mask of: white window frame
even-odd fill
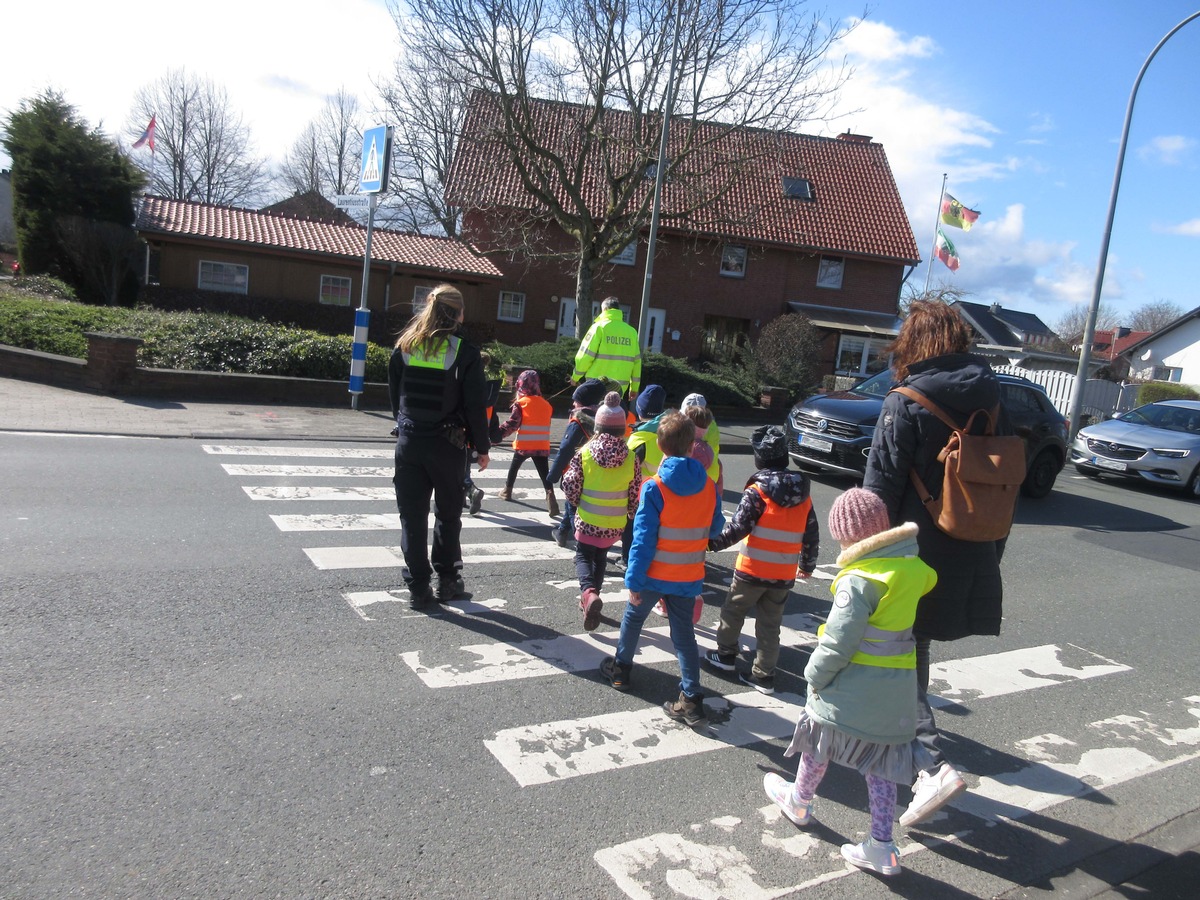
[[[725,277],[738,278],[744,278],[748,254],[746,246],[737,244],[725,244],[722,249],[720,267],[720,275]]]
[[[500,291],[497,310],[497,320],[502,321],[519,323],[524,321],[526,301],[526,297],[524,293],[509,291]],[[506,314],[506,304],[510,306]]]
[[[415,286],[412,299],[412,312],[413,316],[417,316],[421,314],[427,304],[429,294],[432,292],[433,288],[429,286]]]
[[[636,264],[636,260],[637,240],[630,242],[621,252],[613,256],[610,261],[612,264],[619,265],[632,266]]]
[[[880,337],[854,333],[842,333],[840,337],[835,362],[835,374],[865,377],[875,374],[890,363],[890,355],[885,355],[882,351],[894,339],[890,337]],[[854,368],[842,367],[843,351],[857,354],[857,361]],[[869,361],[883,359],[883,365],[871,370],[867,369]],[[848,343],[862,345],[856,348],[847,348]],[[876,352],[873,357],[870,352],[873,348]]]
[[[834,289],[842,289],[845,264],[845,258],[840,256],[832,256],[821,255],[816,283],[817,288]]]
[[[206,260],[200,260],[199,265],[197,289],[233,293],[248,294],[249,267],[245,265]]]
[[[1182,368],[1163,365],[1158,365],[1151,368],[1151,380],[1165,382],[1181,383],[1182,375]]]
[[[320,279],[319,304],[346,307],[353,304],[352,296],[353,284],[351,278],[343,276],[321,274]],[[341,293],[344,288],[344,295]]]

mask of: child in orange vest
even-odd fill
[[[737,509],[719,537],[709,542],[709,550],[720,551],[744,539],[746,543],[737,558],[733,579],[722,609],[716,636],[717,649],[708,651],[704,660],[721,671],[736,672],[740,635],[747,613],[755,608],[757,649],[752,671],[739,673],[740,680],[764,694],[774,693],[774,672],[780,652],[780,630],[786,602],[796,577],[809,578],[815,567],[819,549],[819,525],[810,497],[810,479],[802,472],[788,472],[789,459],[785,435],[781,426],[761,426],[752,433],[751,444],[757,471],[750,477]]]
[[[624,438],[624,411],[620,406],[620,395],[614,391],[606,395],[604,402],[596,411],[594,419],[596,435],[572,459],[562,479],[562,485],[567,501],[575,507],[576,569],[581,589],[580,606],[585,615],[584,629],[591,632],[598,626],[603,602],[600,597],[607,565],[607,550],[621,538],[626,522],[637,510],[642,479],[640,463],[626,445]]]
[[[535,370],[525,370],[518,376],[514,400],[509,418],[500,426],[501,439],[515,433],[512,460],[507,474],[505,486],[497,495],[501,500],[511,500],[512,490],[519,470],[525,459],[531,459],[544,486],[547,510],[551,517],[559,516],[560,512],[552,483],[548,480],[552,409],[550,404],[541,394],[539,377]]]
[[[724,519],[715,486],[700,462],[690,457],[696,434],[692,422],[673,409],[663,415],[658,423],[656,440],[663,457],[654,477],[644,481],[633,525],[633,538],[625,580],[629,595],[614,656],[604,659],[600,672],[618,690],[629,690],[632,661],[645,619],[660,597],[665,600],[670,622],[670,634],[682,672],[678,700],[665,702],[664,711],[670,718],[695,727],[706,719],[699,682],[699,656],[693,621],[694,598],[702,592],[705,572],[705,552],[709,540],[720,534]]]

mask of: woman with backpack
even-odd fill
[[[940,529],[912,478],[914,472],[931,493],[941,494],[945,469],[937,457],[953,433],[950,427],[919,401],[894,390],[888,394],[878,419],[862,485],[884,499],[893,527],[907,521],[918,523],[919,557],[937,572],[937,585],[920,600],[914,625],[919,703],[917,738],[933,757],[937,765],[918,773],[913,789],[914,799],[899,821],[905,827],[922,822],[966,787],[961,775],[945,760],[927,694],[929,680],[931,642],[977,635],[999,635],[1002,615],[1002,586],[1000,566],[1005,540],[963,540]],[[914,301],[890,352],[898,386],[909,388],[931,401],[962,428],[977,410],[995,411],[994,434],[1011,435],[1013,430],[1000,404],[1000,383],[985,359],[969,352],[972,331],[954,308],[938,301]],[[982,427],[988,416],[979,415],[973,428]]]

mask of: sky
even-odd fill
[[[967,299],[1038,314],[1052,328],[1069,310],[1092,299],[1125,113],[1138,71],[1160,40],[1200,7],[1200,0],[1054,0],[943,4],[912,0],[872,0],[863,19],[863,0],[822,0],[807,9],[853,27],[835,47],[853,68],[834,116],[803,129],[813,134],[869,134],[885,148],[923,260],[930,258],[941,187],[982,216],[969,233],[943,225],[962,262],[954,274],[936,259],[913,270],[909,285],[960,288]],[[171,4],[134,0],[110,4],[62,0],[54,5],[52,28],[38,4],[11,4],[4,17],[5,44],[0,57],[0,117],[47,88],[59,89],[85,120],[128,146],[147,123],[131,120],[135,92],[179,67],[224,86],[263,155],[278,160],[339,87],[357,94],[370,124],[384,124],[374,86],[387,78],[397,56],[396,29],[383,0],[212,0]],[[1170,302],[1185,311],[1200,306],[1200,69],[1200,18],[1182,27],[1155,55],[1138,90],[1122,172],[1102,297],[1119,318],[1150,302]]]

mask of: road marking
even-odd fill
[[[728,746],[741,746],[792,734],[800,706],[795,695],[777,694],[768,696],[752,690],[730,697],[710,699],[705,706],[712,719],[704,731],[695,731],[671,720],[657,707],[503,730],[484,744],[521,787],[541,784],[721,749]]]
[[[938,696],[931,698],[931,706],[942,707],[971,700],[995,697],[1068,681],[1081,680],[1122,672],[1131,671],[1131,667],[1106,659],[1091,651],[1072,645],[1044,645],[1035,647],[933,664],[930,669],[930,691]]]
[[[984,777],[937,814],[933,822],[949,819],[948,808],[976,817],[971,825],[943,837],[924,836],[921,842],[899,840],[903,859],[947,843],[963,843],[974,832],[1002,821],[1014,821],[1090,794],[1200,758],[1200,695],[1155,705],[1154,712],[1117,716],[1086,724],[1074,740],[1052,733],[1016,741],[1014,751],[1028,763],[1016,772]],[[681,833],[659,833],[596,851],[593,858],[631,899],[671,896],[759,900],[789,896],[859,873],[838,859],[834,847],[792,827],[773,804],[758,809],[759,820],[748,822],[730,815],[691,825]],[[826,870],[798,883],[783,885],[766,883],[767,875],[751,865],[739,847],[777,849],[784,855],[768,871],[783,873],[796,870],[800,858],[811,868]]]
[[[574,551],[561,548],[549,541],[508,541],[500,543],[477,543],[461,545],[463,564],[567,560],[574,559]],[[400,547],[353,546],[349,547],[334,547],[304,548],[304,552],[318,569],[376,568],[404,565]]]
[[[222,463],[222,467],[230,476],[276,477],[362,477],[391,478],[395,471],[393,466],[330,466],[235,464]]]
[[[371,591],[342,593],[343,598],[354,611],[365,621],[376,621],[365,612],[367,606],[382,603],[407,603],[408,597],[406,591]],[[508,602],[500,598],[492,598],[484,601],[468,600],[451,601],[439,605],[447,611],[467,615],[479,615],[505,608]],[[414,617],[425,613],[414,613]]]
[[[254,500],[315,501],[329,502],[352,501],[388,501],[395,502],[395,487],[274,486],[243,486],[243,490]]]
[[[267,445],[201,445],[206,453],[220,455],[294,457],[348,458],[363,459],[394,459],[394,447],[365,448],[311,447],[294,447]]]
[[[363,530],[399,530],[401,526],[398,513],[381,514],[317,514],[313,515],[283,514],[270,516],[280,530],[286,532],[305,532]],[[520,510],[510,513],[503,513],[484,510],[477,517],[463,516],[461,521],[463,529],[474,529],[488,527],[510,528],[527,531],[534,525],[546,527],[550,524],[546,512]],[[428,521],[431,527],[435,520],[431,513]]]

